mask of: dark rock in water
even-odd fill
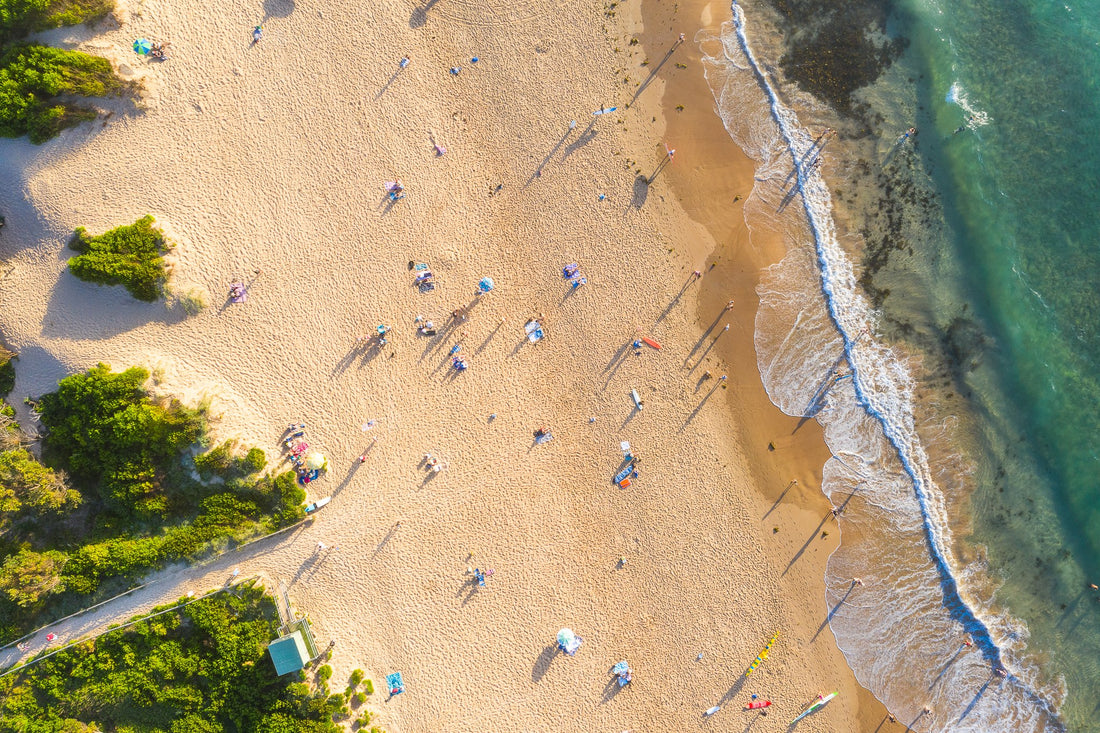
[[[973,320],[959,316],[958,315],[948,325],[941,336],[943,347],[948,359],[950,367],[957,376],[974,370],[980,365],[989,342],[988,338],[979,324]]]
[[[832,0],[768,0],[783,18],[787,50],[779,62],[785,76],[805,91],[832,105],[839,113],[851,117],[862,117],[870,112],[865,105],[854,104],[852,96],[855,91],[874,82],[901,54],[909,43],[905,38],[890,38],[886,32],[886,19],[891,10],[889,0],[851,0],[839,4]]]

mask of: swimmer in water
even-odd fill
[[[910,127],[903,136],[903,139],[913,136],[917,133],[917,129],[914,127]]]
[[[966,129],[969,123],[974,121],[975,118],[974,115],[969,115],[965,124],[960,126],[956,128],[953,134],[957,135],[961,132]]]

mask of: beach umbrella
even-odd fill
[[[133,50],[140,55],[148,55],[152,49],[152,43],[146,39],[139,39],[134,41],[133,46]]]
[[[479,291],[482,293],[487,293],[494,289],[494,284],[493,280],[489,277],[484,277],[478,282]]]
[[[315,451],[308,454],[305,460],[306,467],[312,470],[320,470],[324,468],[326,463],[326,458],[319,452]]]
[[[565,647],[571,644],[575,638],[574,632],[568,628],[563,628],[558,632],[557,641],[560,646]]]

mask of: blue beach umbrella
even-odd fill
[[[133,46],[134,52],[143,55],[148,55],[152,49],[152,43],[146,39],[139,39],[134,41]]]
[[[494,283],[492,279],[488,277],[483,277],[479,282],[478,286],[481,293],[487,293],[494,289]]]

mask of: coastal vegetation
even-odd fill
[[[137,299],[150,302],[162,297],[168,276],[163,257],[169,246],[163,232],[154,226],[154,217],[147,215],[130,225],[121,226],[97,236],[89,236],[84,227],[77,227],[68,247],[82,253],[68,261],[69,269],[79,279],[106,285],[123,285]]]
[[[263,450],[238,451],[234,443],[225,443],[208,452],[198,452],[208,443],[206,407],[187,407],[174,398],[155,395],[145,387],[150,373],[138,367],[115,373],[102,363],[91,370],[62,379],[55,392],[40,397],[35,407],[44,431],[41,463],[24,447],[10,427],[1,433],[0,454],[0,642],[17,638],[37,621],[85,606],[95,598],[125,589],[138,577],[169,562],[192,559],[211,549],[284,527],[303,519],[304,491],[297,485],[294,474],[260,475],[267,463]]]
[[[34,32],[65,26],[97,21],[107,16],[114,8],[113,0],[0,0],[0,44],[5,44]]]
[[[132,87],[118,77],[106,59],[75,51],[63,50],[40,44],[20,42],[30,33],[56,27],[98,20],[113,10],[112,0],[0,0],[0,136],[15,137],[26,135],[35,143],[45,142],[67,127],[95,118],[97,112],[75,99],[118,95]]]
[[[342,695],[330,695],[324,682],[310,686],[290,675],[278,678],[265,647],[278,634],[279,620],[275,603],[252,581],[192,602],[182,601],[168,612],[151,614],[141,621],[74,645],[0,680],[0,731],[141,731],[171,733],[211,733],[223,731],[252,731],[258,733],[336,733],[344,729],[333,721],[349,715]]]

